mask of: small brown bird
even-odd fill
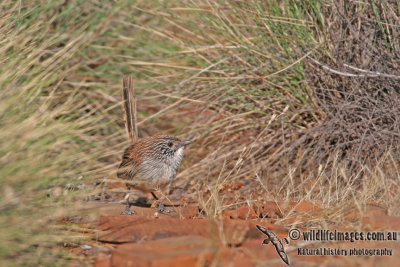
[[[118,177],[125,180],[128,188],[133,188],[148,193],[152,193],[153,197],[158,200],[154,192],[168,185],[175,177],[179,166],[183,157],[185,147],[193,142],[189,140],[181,140],[176,137],[165,135],[157,135],[142,138],[125,150],[122,160],[117,173]],[[126,209],[122,214],[134,214],[135,212],[130,210],[129,200],[127,199]],[[166,209],[162,203],[158,202],[158,209],[162,212],[171,212],[172,210]]]
[[[158,210],[162,212],[171,212],[172,210],[166,209],[162,203],[153,192],[166,187],[175,177],[179,166],[183,157],[185,147],[193,142],[189,140],[181,140],[177,137],[166,135],[158,135],[146,137],[139,139],[137,138],[136,117],[136,104],[134,96],[133,83],[132,77],[128,77],[123,79],[123,88],[125,119],[126,127],[130,141],[130,146],[126,148],[120,165],[117,174],[118,177],[125,180],[128,189],[132,188],[140,190],[147,193],[151,193],[156,200]],[[129,194],[126,195],[126,209],[122,214],[132,215],[136,212],[130,210],[129,198]]]

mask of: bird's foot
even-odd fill
[[[123,215],[133,215],[137,213],[133,210],[130,210],[130,206],[131,205],[127,204],[125,210],[120,214]]]
[[[137,213],[133,210],[125,210],[120,214],[123,215],[133,215]]]
[[[166,208],[162,202],[157,202],[157,205],[156,203],[155,207],[159,212],[163,212],[168,213],[175,212],[173,211],[175,210]]]

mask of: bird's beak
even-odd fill
[[[192,141],[188,140],[183,140],[175,146],[175,149],[180,149],[178,148],[184,147],[192,143]]]
[[[181,146],[186,146],[192,143],[192,141],[190,140],[183,140],[182,139]]]

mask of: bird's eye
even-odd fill
[[[168,146],[171,147],[173,146],[173,143],[172,142],[168,142]]]

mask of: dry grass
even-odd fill
[[[275,201],[306,200],[321,203],[327,209],[349,208],[360,207],[369,201],[374,201],[389,209],[394,214],[398,214],[396,193],[399,189],[398,162],[398,95],[396,70],[398,49],[393,41],[398,39],[398,19],[397,4],[352,3],[351,5],[323,3],[316,1],[305,4],[292,2],[284,3],[270,2],[264,5],[230,2],[197,3],[190,9],[173,9],[181,12],[196,10],[204,16],[191,15],[185,20],[183,16],[176,19],[197,39],[181,32],[176,33],[174,41],[184,47],[184,52],[204,62],[203,68],[169,89],[175,94],[182,93],[189,98],[203,100],[209,104],[198,107],[195,113],[200,115],[189,122],[188,133],[197,137],[204,148],[204,157],[181,173],[182,180],[178,184],[189,190],[200,182],[209,195],[205,197],[204,204],[210,204],[209,213],[218,214],[224,207],[216,191],[219,185],[239,181],[247,185],[240,193],[248,196],[247,201],[260,201],[259,197]],[[316,64],[322,56],[337,65],[358,66],[362,69],[339,69],[342,73],[332,73],[336,68],[328,65],[328,70]],[[338,221],[325,214],[317,220]],[[206,29],[207,38],[203,39],[199,29]],[[342,211],[331,216],[342,216],[346,212]],[[205,44],[204,40],[213,41],[213,45]],[[187,177],[196,177],[196,181],[185,179]],[[214,116],[209,114],[211,108]]]
[[[279,202],[308,200],[322,206],[325,211],[314,218],[298,222],[302,225],[330,225],[340,222],[349,208],[363,210],[363,204],[373,201],[387,208],[391,214],[399,214],[398,136],[398,89],[395,82],[398,76],[398,7],[396,3],[354,2],[345,9],[340,1],[337,8],[326,2],[264,1],[111,1],[49,1],[42,5],[33,1],[5,1],[0,3],[0,43],[0,125],[0,188],[0,227],[9,230],[0,232],[0,256],[13,264],[51,265],[55,258],[68,259],[67,255],[51,253],[52,241],[64,242],[65,238],[49,233],[47,225],[50,220],[69,212],[71,198],[80,199],[81,194],[91,194],[94,189],[82,186],[109,175],[119,163],[121,152],[128,141],[124,128],[121,101],[121,77],[133,74],[138,98],[138,119],[139,137],[161,132],[179,135],[195,140],[195,144],[190,148],[175,185],[184,188],[187,193],[199,191],[199,201],[210,218],[218,218],[223,210],[232,206],[232,198],[228,201],[221,188],[238,181],[244,186],[233,195],[234,205],[250,205],[267,200]],[[281,223],[295,215],[288,213]],[[330,129],[338,130],[332,135]]]

